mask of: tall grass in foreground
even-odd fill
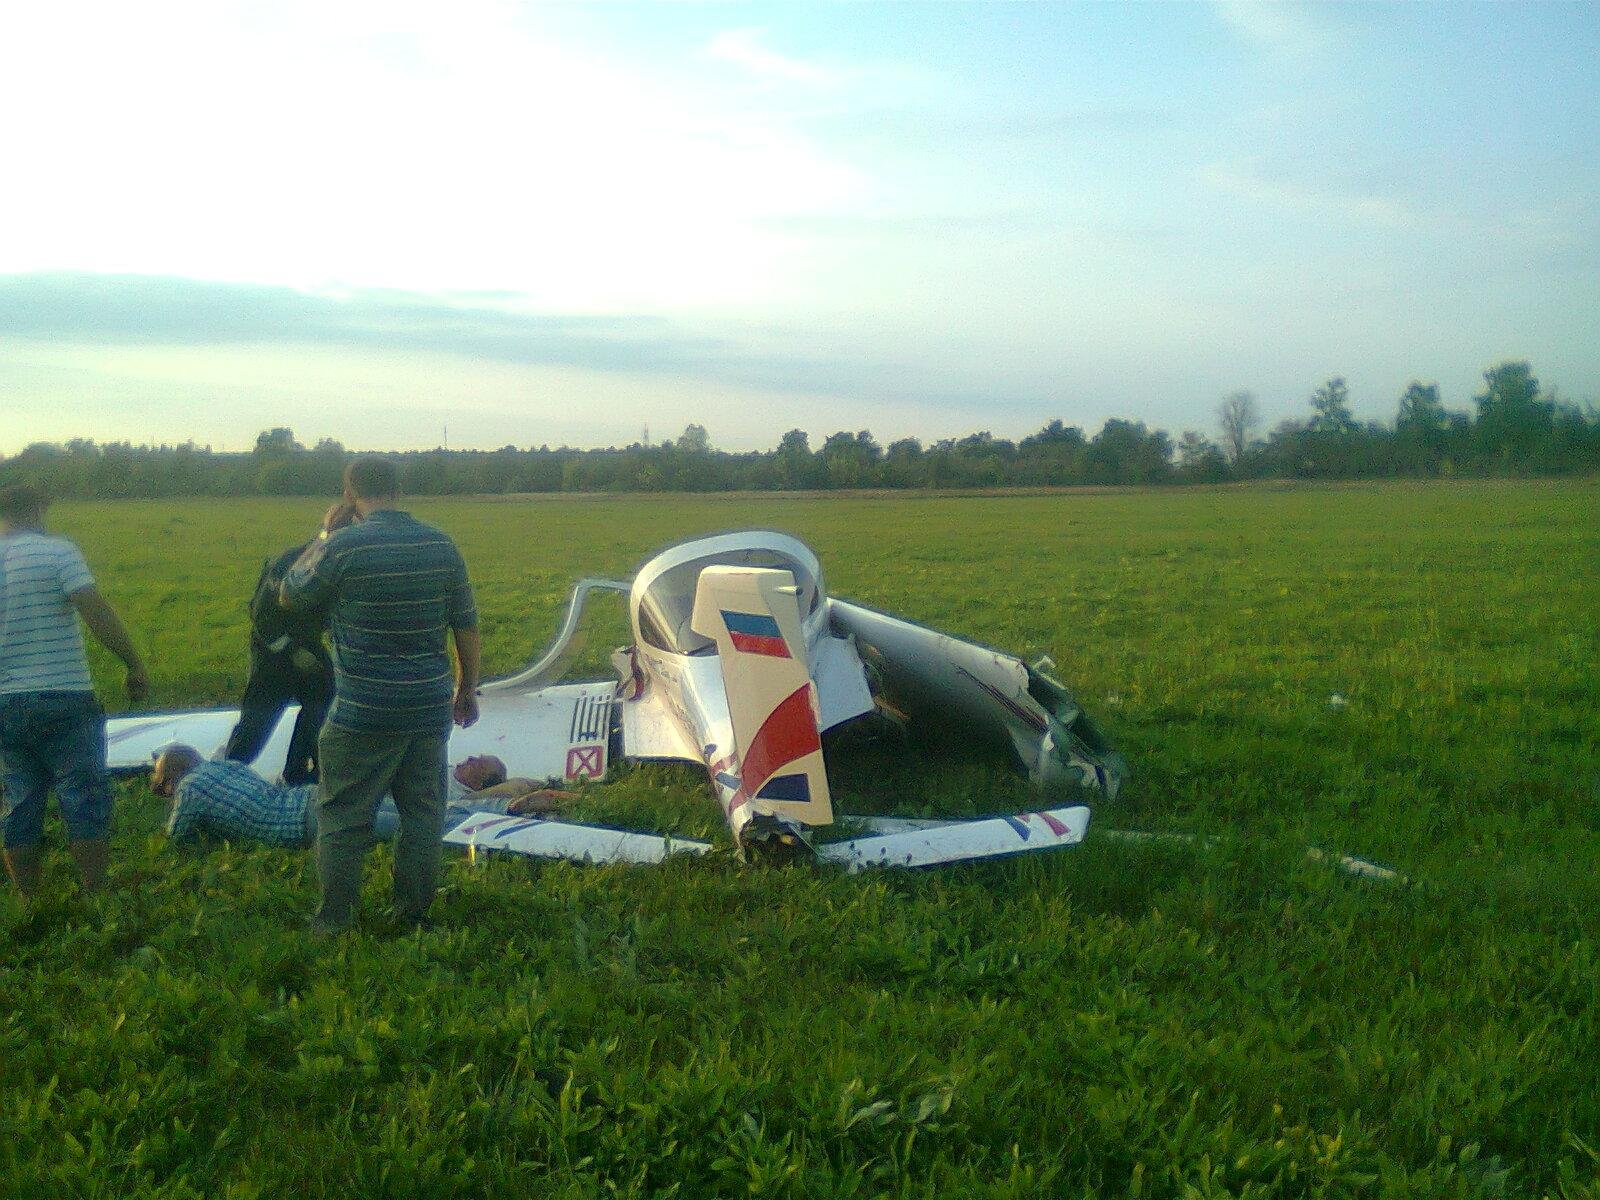
[[[1095,824],[1219,834],[1206,848],[1090,841],[1056,856],[902,876],[744,870],[723,857],[645,870],[453,862],[433,936],[398,938],[374,915],[361,935],[322,950],[300,932],[315,889],[305,856],[233,845],[183,854],[160,844],[161,804],[137,783],[123,788],[114,893],[87,903],[56,887],[33,912],[0,900],[0,1196],[226,1195],[1315,1196],[1600,1197],[1600,892],[1596,765],[1600,760],[1596,496],[1582,485],[1511,485],[947,499],[670,499],[418,504],[460,540],[478,585],[489,668],[509,671],[543,642],[573,575],[625,573],[659,544],[710,529],[765,523],[800,534],[820,551],[831,591],[1017,651],[1048,654],[1135,768],[1128,790]],[[63,507],[59,514],[150,649],[161,703],[231,701],[244,676],[244,603],[260,559],[315,520],[315,503]],[[1022,804],[1026,793],[990,761],[940,755],[911,764],[872,752],[839,762],[837,788],[853,807],[958,813]],[[651,765],[584,794],[584,815],[704,833],[717,825],[694,770]],[[1306,843],[1373,855],[1408,872],[1414,887],[1373,886],[1304,861]],[[380,909],[389,858],[378,851],[366,901]]]

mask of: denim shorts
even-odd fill
[[[44,692],[0,697],[0,783],[4,787],[3,818],[4,842],[7,847],[31,847],[41,841],[47,793],[53,788],[71,840],[102,840],[108,836],[112,804],[112,791],[106,767],[105,713],[92,692]]]

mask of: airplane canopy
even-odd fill
[[[634,580],[631,599],[636,636],[650,647],[681,655],[697,655],[715,652],[715,642],[689,628],[701,570],[716,565],[783,569],[791,572],[800,591],[801,618],[809,617],[821,603],[822,587],[820,564],[807,546],[790,536],[770,531],[748,531],[700,539],[675,546],[644,565]]]

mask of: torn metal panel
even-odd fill
[[[861,660],[853,641],[830,633],[816,639],[811,649],[810,671],[817,690],[821,728],[826,731],[875,710],[875,701]]]
[[[1034,783],[1064,783],[1092,789],[1114,799],[1127,767],[1060,682],[1012,656],[834,597],[828,605],[834,629],[850,636],[876,682],[879,697],[888,708],[914,722],[961,728],[963,736],[1010,747]]]
[[[691,741],[682,724],[668,708],[659,690],[653,690],[620,703],[622,743],[625,756],[632,759],[701,762],[703,757],[699,746]]]

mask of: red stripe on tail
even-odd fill
[[[749,800],[771,776],[784,766],[821,748],[820,738],[810,700],[810,683],[805,683],[774,708],[753,739],[742,766],[740,789],[729,801],[728,810],[731,814]]]

